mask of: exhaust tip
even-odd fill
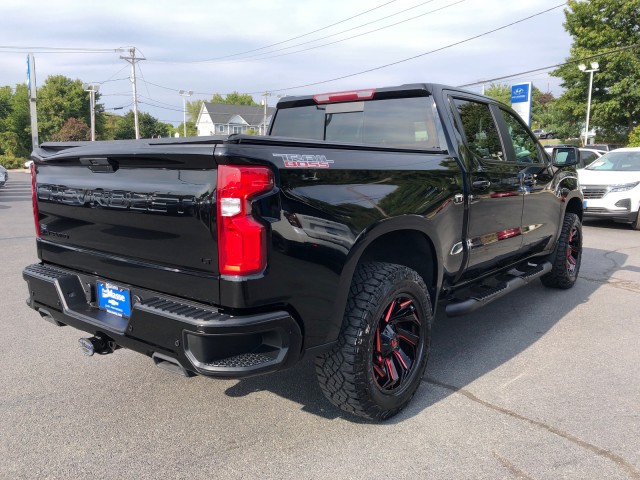
[[[79,344],[82,351],[84,355],[89,356],[93,356],[95,352],[95,347],[93,341],[92,341],[94,337],[92,338],[80,338],[79,340]]]

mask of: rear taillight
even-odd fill
[[[36,236],[40,239],[41,234],[39,222],[39,214],[37,202],[36,174],[35,163],[32,162],[30,166],[31,178],[32,202],[33,214],[35,225]]]
[[[344,102],[366,100],[371,100],[375,93],[375,89],[368,89],[364,90],[360,90],[337,92],[313,95],[314,101],[319,104],[340,102]]]
[[[273,189],[274,185],[274,176],[269,168],[257,166],[239,166],[219,165],[217,181],[218,227],[218,248],[219,270],[221,275],[240,276],[245,276],[262,272],[266,266],[266,227],[251,216],[251,200],[256,197]]]

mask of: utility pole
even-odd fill
[[[145,57],[135,57],[135,47],[129,49],[130,57],[120,56],[120,58],[125,60],[131,64],[132,70],[131,79],[133,91],[134,122],[136,139],[140,138],[139,130],[138,113],[137,87],[136,82],[136,70],[135,65],[136,61],[145,60]]]
[[[193,92],[194,91],[179,90],[179,95],[182,96],[183,100],[183,127],[184,137],[188,136],[187,135],[186,120],[186,97],[192,96]]]
[[[27,57],[27,80],[29,93],[30,115],[31,126],[32,148],[35,149],[39,144],[38,134],[36,101],[37,93],[36,78],[35,59],[33,54],[29,54]]]
[[[266,135],[267,133],[267,97],[273,95],[269,92],[265,92],[261,95],[264,97],[263,102],[264,107],[263,126],[263,130],[262,135]]]
[[[91,133],[91,141],[95,141],[95,99],[96,101],[95,94],[99,89],[99,85],[91,84],[83,84],[83,89],[89,92],[90,96],[90,111]]]

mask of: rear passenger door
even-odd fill
[[[498,127],[499,112],[496,106],[474,98],[455,95],[449,98],[457,130],[462,142],[461,154],[467,167],[469,191],[469,216],[467,232],[469,251],[467,270],[462,279],[476,277],[479,272],[493,269],[515,261],[521,254],[522,239],[521,234],[523,203],[520,174],[521,167],[514,161],[510,161],[507,149],[510,145],[504,138],[504,129]]]

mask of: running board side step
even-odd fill
[[[542,276],[551,271],[553,265],[549,262],[545,262],[534,266],[524,272],[521,272],[516,275],[510,274],[510,279],[501,282],[496,286],[488,290],[461,300],[454,301],[446,306],[445,311],[448,317],[452,317],[464,315],[472,312],[494,301]]]

